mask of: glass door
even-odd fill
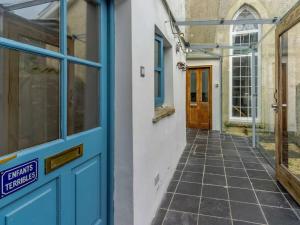
[[[21,225],[80,225],[107,224],[107,100],[108,96],[107,81],[107,0],[53,0],[49,1],[15,0],[0,1],[0,139],[0,224]]]
[[[285,16],[282,22],[278,26],[276,32],[276,48],[277,46],[276,61],[276,76],[278,95],[278,101],[277,106],[278,114],[276,118],[277,126],[276,139],[277,137],[276,146],[277,150],[276,161],[276,174],[279,181],[300,204],[300,65],[300,38],[300,6],[296,6],[289,14]]]

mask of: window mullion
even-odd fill
[[[68,46],[67,45],[67,4],[68,4],[66,0],[61,0],[61,12],[60,10],[61,18],[61,22],[60,26],[61,32],[60,31],[61,48],[61,52],[64,56],[62,60],[61,79],[60,89],[61,107],[61,115],[60,119],[61,123],[61,135],[63,139],[67,138],[67,105],[68,98],[67,100],[68,76],[68,67],[67,50]]]

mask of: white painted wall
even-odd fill
[[[115,163],[114,170],[114,221],[116,225],[129,225],[133,224],[133,160],[133,140],[132,117],[132,59],[131,55],[132,51],[131,21],[132,17],[131,12],[131,0],[115,0],[115,29],[116,33],[115,40],[115,102],[115,134],[114,165]]]
[[[220,89],[221,91],[220,84],[221,86],[220,77],[220,61],[218,60],[210,60],[212,59],[206,60],[194,59],[190,59],[186,62],[188,66],[203,66],[212,65],[212,87],[213,85],[212,94],[212,130],[220,130],[220,123],[221,125],[220,118],[221,111],[220,108]],[[216,87],[216,84],[219,84],[219,87]]]
[[[133,119],[133,141],[134,183],[134,225],[149,225],[154,217],[174,171],[181,154],[186,144],[185,129],[186,125],[185,104],[185,72],[179,71],[176,67],[177,61],[185,61],[185,54],[176,54],[175,50],[176,44],[175,40],[170,28],[168,15],[161,1],[161,0],[142,1],[140,0],[132,0],[132,71]],[[155,24],[164,35],[173,48],[169,55],[173,58],[173,65],[171,65],[172,72],[168,74],[174,77],[168,80],[166,86],[168,92],[173,92],[173,102],[176,111],[175,114],[160,121],[156,124],[151,123],[154,116],[154,48]],[[140,77],[140,66],[146,67],[146,78]],[[172,0],[172,8],[177,8],[178,4],[184,2],[184,0]],[[158,186],[155,186],[154,179],[159,174],[160,180]],[[172,96],[172,94],[168,93],[167,103],[172,105],[172,100],[168,99]],[[184,14],[184,8],[181,8],[180,12]]]
[[[185,61],[185,56],[182,52],[177,55],[175,51],[176,42],[170,28],[168,15],[161,0],[142,1],[138,0],[116,0],[116,91],[115,118],[115,192],[114,196],[115,214],[115,225],[150,225],[174,172],[182,152],[186,144],[186,138],[185,89],[186,85],[185,72],[179,71],[176,66],[178,61]],[[151,123],[154,116],[154,51],[155,25],[162,32],[173,48],[166,55],[172,57],[165,60],[168,67],[166,83],[166,104],[175,107],[176,112],[172,116],[165,118],[155,124]],[[181,13],[180,17],[184,18],[184,0],[172,0],[172,8]],[[140,76],[140,66],[145,66],[146,74],[145,78]],[[159,184],[155,187],[154,179],[159,174]]]

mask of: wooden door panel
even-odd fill
[[[187,72],[186,104],[187,114],[187,126],[190,128],[211,129],[211,107],[212,109],[211,100],[212,91],[211,86],[212,86],[211,81],[211,67],[206,67],[204,68],[190,68]],[[196,94],[194,93],[196,90]]]

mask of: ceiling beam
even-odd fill
[[[31,7],[38,5],[45,4],[51,2],[58,1],[56,0],[30,0],[32,1],[22,2],[24,3],[19,3],[7,6],[4,8],[8,11],[12,11],[21,9]]]
[[[271,19],[257,19],[237,20],[227,20],[223,19],[215,20],[194,20],[178,21],[177,20],[176,25],[181,26],[206,26],[225,25],[237,25],[256,24],[275,24],[279,22],[279,17],[275,17]]]
[[[231,49],[242,50],[246,50],[251,49],[251,46],[238,46],[228,45],[212,44],[191,44],[190,47],[192,49]]]

